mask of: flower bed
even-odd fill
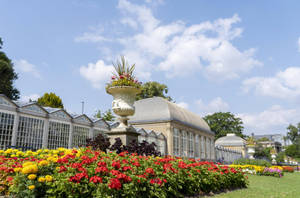
[[[294,171],[294,167],[288,166],[282,166],[283,170],[283,172],[288,172],[293,173]]]
[[[135,154],[130,155],[124,152],[119,154],[99,152],[86,149],[77,149],[70,150],[61,148],[56,150],[43,150],[22,152],[17,150],[0,151],[0,171],[2,182],[6,182],[2,186],[2,194],[6,194],[10,193],[16,197],[118,197],[179,197],[195,195],[201,193],[217,192],[229,189],[247,187],[247,180],[241,171],[227,166],[221,166],[208,162],[200,162],[193,159],[187,160],[183,160],[178,158],[164,157],[139,156]]]
[[[269,167],[253,165],[230,165],[230,167],[236,168],[241,170],[241,171],[245,173],[258,175],[267,176],[282,177],[283,175],[283,168],[279,166],[273,166]]]

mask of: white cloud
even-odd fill
[[[251,48],[243,51],[234,46],[231,41],[241,36],[242,29],[237,27],[232,27],[241,20],[237,14],[229,18],[223,18],[212,21],[203,22],[196,24],[188,25],[181,21],[174,21],[167,24],[164,24],[154,16],[151,9],[144,5],[137,5],[125,0],[119,0],[118,7],[124,16],[120,20],[120,22],[132,28],[135,32],[133,35],[125,36],[116,35],[113,41],[119,43],[121,48],[119,53],[124,55],[137,65],[137,73],[140,78],[149,79],[153,71],[164,71],[167,77],[187,76],[199,71],[207,77],[219,80],[238,78],[240,75],[249,71],[255,67],[263,64],[254,58],[255,49]]]
[[[106,41],[110,40],[106,38],[101,35],[102,34],[96,33],[92,33],[86,32],[84,33],[83,34],[83,35],[76,37],[75,37],[74,41],[77,42],[92,42],[94,43]]]
[[[82,76],[92,83],[93,87],[98,88],[104,87],[103,86],[104,84],[109,81],[110,78],[114,69],[112,65],[107,65],[101,60],[100,60],[95,63],[90,63],[86,66],[81,66],[79,71]]]
[[[177,105],[185,109],[188,109],[189,108],[189,104],[185,102],[180,102],[175,104],[177,104]]]
[[[33,101],[37,101],[40,96],[39,94],[32,94],[27,96],[23,95],[21,96],[20,99],[21,102],[25,102],[26,103],[30,101],[30,100]]]
[[[209,114],[211,114],[217,112],[225,112],[229,111],[230,106],[229,108],[228,102],[227,104],[221,97],[217,97],[213,99],[213,100],[206,104],[200,99],[195,102],[196,106],[200,112],[202,116]]]
[[[256,134],[262,133],[284,133],[286,132],[286,128],[290,123],[294,123],[299,122],[300,112],[299,110],[293,109],[285,109],[278,105],[275,105],[270,108],[264,111],[257,113],[243,113],[236,115],[242,119],[245,127],[245,131],[247,134],[251,134],[252,132]]]
[[[26,60],[24,59],[20,59],[22,60],[15,60],[14,62],[16,70],[24,73],[29,73],[35,77],[41,79],[41,77],[40,73],[37,69],[36,66],[30,63]]]
[[[247,79],[243,81],[243,89],[245,92],[249,92],[253,89],[255,93],[259,95],[268,96],[276,98],[287,99],[298,98],[300,95],[300,67],[289,67],[282,71],[278,72],[275,76],[271,77],[255,77]]]

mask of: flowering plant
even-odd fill
[[[113,74],[113,76],[111,78],[111,82],[107,84],[106,89],[116,86],[129,86],[139,88],[141,87],[141,82],[138,81],[133,74],[135,68],[135,64],[129,66],[128,62],[126,61],[124,56],[121,56],[120,60],[118,60],[114,63],[113,64],[115,71]]]
[[[23,152],[16,150],[6,154],[0,152],[0,156],[2,160],[0,166],[0,173],[4,169],[10,173],[13,184],[5,194],[9,193],[14,197],[164,197],[179,197],[190,196],[205,193],[222,191],[226,189],[230,189],[246,187],[248,183],[243,173],[237,169],[231,167],[218,165],[211,162],[203,162],[193,159],[184,160],[180,158],[174,158],[169,156],[163,157],[143,156],[132,153],[122,152],[118,154],[114,152],[106,153],[99,151],[94,151],[89,148],[73,149],[68,149],[60,148],[56,150],[43,149],[36,152]],[[20,153],[19,157],[10,157],[18,152]]]

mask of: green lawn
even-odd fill
[[[270,177],[266,176],[262,176],[248,175],[249,179],[249,185],[247,189],[237,190],[230,192],[226,193],[222,193],[212,197],[215,198],[300,198],[300,172],[294,173],[287,173],[281,178]]]

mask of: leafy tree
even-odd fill
[[[51,93],[45,93],[42,97],[38,98],[37,103],[42,106],[44,106],[56,108],[62,108],[64,107],[62,102],[61,98],[54,93],[50,92]]]
[[[111,110],[112,109],[109,109],[103,113],[102,114],[100,110],[99,110],[95,113],[94,117],[97,118],[103,118],[103,120],[108,121],[114,121],[116,117],[114,116]]]
[[[208,124],[212,131],[214,131],[216,135],[215,136],[216,139],[221,137],[226,136],[227,133],[234,133],[238,136],[243,137],[241,138],[245,137],[242,132],[243,132],[244,127],[242,125],[243,123],[241,119],[237,117],[235,117],[232,113],[228,112],[216,112],[218,113],[213,113],[215,114],[205,116],[204,119]]]
[[[142,89],[141,93],[136,96],[136,100],[138,100],[147,98],[156,97],[154,96],[162,97],[170,101],[172,101],[172,99],[171,97],[166,95],[168,93],[168,89],[167,85],[158,83],[159,82],[151,81],[150,82],[146,82],[146,83],[142,85]]]
[[[18,79],[18,77],[14,70],[13,65],[13,64],[9,58],[8,58],[4,52],[0,51],[0,94],[4,94],[5,95],[12,100],[16,100],[20,98],[20,92],[13,86],[14,81]],[[3,43],[1,37],[0,39],[0,49],[2,49],[2,45]]]
[[[263,137],[257,140],[259,142],[266,141],[270,141],[269,138],[265,137]]]
[[[269,147],[264,147],[260,144],[258,144],[255,148],[255,150],[254,157],[258,159],[267,159],[271,161],[272,160],[271,155],[271,149],[273,148]]]
[[[294,143],[296,139],[299,135],[300,128],[300,124],[299,122],[297,127],[291,124],[287,127],[288,132],[287,133],[288,140],[289,138],[293,144]]]

